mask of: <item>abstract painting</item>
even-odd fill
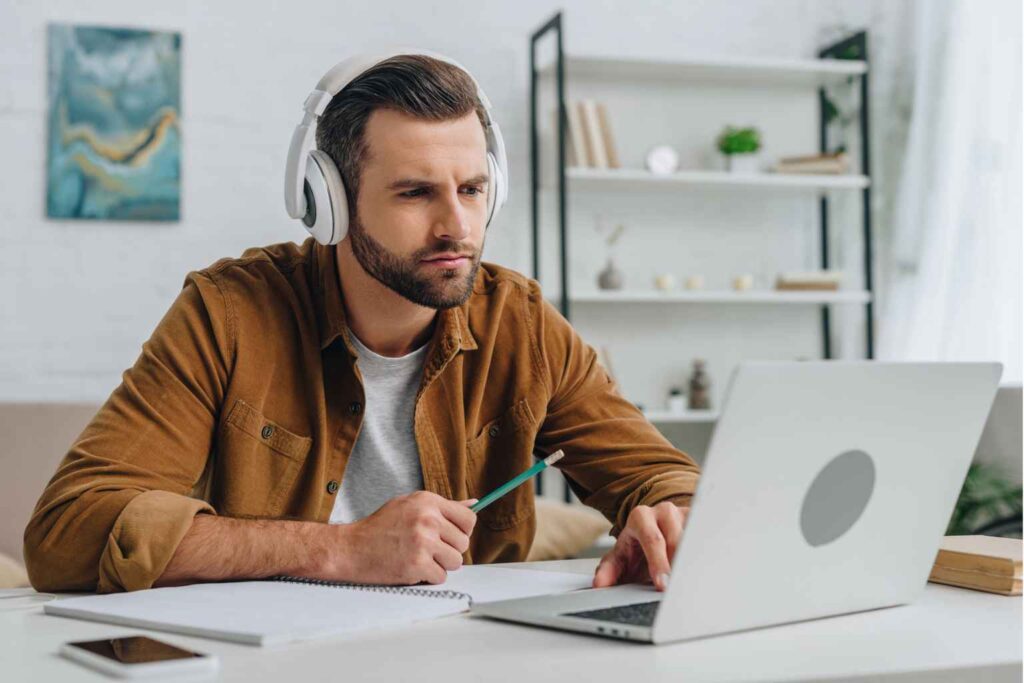
[[[48,27],[48,96],[47,215],[52,218],[149,221],[174,221],[179,220],[181,136],[180,119],[181,33],[51,23]]]

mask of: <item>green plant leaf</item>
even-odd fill
[[[973,533],[977,529],[994,520],[1020,513],[1024,510],[1022,499],[1022,488],[1006,480],[998,469],[991,466],[975,463],[970,466],[953,513],[947,527],[947,535],[960,535]]]
[[[726,155],[756,152],[760,147],[760,133],[755,127],[739,128],[727,125],[717,138],[717,144],[719,151]]]

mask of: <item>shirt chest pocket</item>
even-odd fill
[[[530,467],[534,464],[533,449],[537,426],[528,402],[525,398],[515,403],[496,418],[484,424],[475,437],[467,440],[467,489],[471,497],[481,498]],[[507,493],[479,513],[478,522],[493,530],[504,530],[517,525],[525,519],[533,515],[533,481],[528,481]]]
[[[285,504],[285,496],[292,490],[296,476],[311,448],[312,438],[300,435],[283,427],[240,398],[235,402],[222,428],[213,489],[215,502],[222,513],[244,516],[272,516],[278,514]]]

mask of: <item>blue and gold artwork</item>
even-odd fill
[[[180,121],[181,33],[131,29],[53,24],[48,26],[49,82],[47,215],[52,218],[148,221],[174,221],[179,219],[181,136]]]

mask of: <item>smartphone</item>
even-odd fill
[[[63,644],[60,651],[63,656],[101,672],[121,678],[136,678],[159,677],[171,675],[203,675],[217,673],[220,661],[214,656],[195,652],[144,636],[127,637],[88,641],[71,642]]]

